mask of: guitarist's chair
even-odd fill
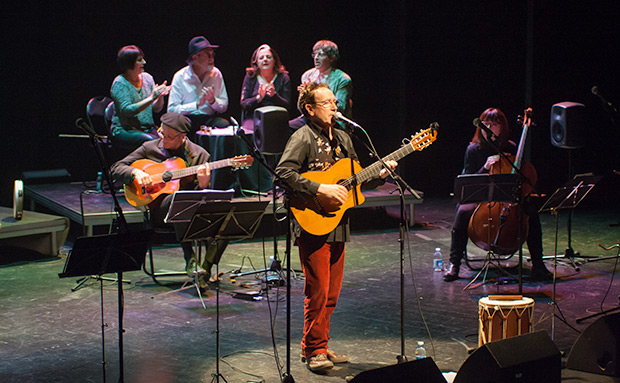
[[[113,104],[113,100],[106,96],[97,96],[90,99],[86,107],[86,112],[88,121],[98,135],[103,137],[102,141],[105,146],[105,156],[108,161],[112,160],[111,155],[111,146],[110,133],[111,119],[108,120],[107,111],[110,104]]]
[[[112,121],[114,117],[115,111],[115,106],[113,101],[106,106],[105,112],[105,118],[106,124],[108,131],[108,149],[111,158],[111,162],[115,162],[123,158],[128,152],[126,153],[114,147],[113,142],[113,132]]]
[[[88,103],[86,108],[87,116],[89,123],[93,128],[97,134],[103,136],[107,137],[109,134],[109,124],[106,118],[106,110],[109,104],[114,101],[110,98],[105,96],[97,96],[90,99]]]
[[[153,244],[160,244],[179,243],[176,239],[176,234],[172,223],[155,222],[151,219],[151,215],[149,209],[144,212],[145,216],[145,222],[147,222],[151,225],[154,234],[151,245],[148,250],[148,263],[146,260],[142,266],[144,272],[158,285],[164,285],[166,284],[161,282],[156,278],[161,277],[184,276],[188,277],[186,271],[169,271],[171,270],[156,271],[154,260],[153,249]]]

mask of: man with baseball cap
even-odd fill
[[[215,50],[220,46],[211,44],[204,36],[198,36],[191,39],[189,43],[189,56],[186,61],[188,65],[177,72],[173,78],[168,103],[168,111],[182,114],[189,117],[192,122],[192,131],[198,130],[201,125],[216,127],[225,127],[231,124],[219,115],[226,112],[228,105],[228,97],[222,74],[219,69],[214,66]]]
[[[175,157],[183,159],[187,167],[204,164],[209,160],[210,154],[203,148],[187,139],[187,135],[190,131],[191,125],[189,118],[178,113],[168,112],[161,116],[161,126],[159,130],[159,138],[144,143],[138,148],[124,158],[112,165],[111,171],[114,178],[126,184],[130,184],[135,180],[143,187],[149,187],[152,183],[151,175],[140,169],[131,165],[138,160],[143,159],[159,162]],[[225,239],[216,241],[207,241],[209,245],[206,258],[202,265],[203,270],[196,267],[196,258],[190,242],[181,242],[186,264],[186,270],[191,277],[195,271],[199,273],[204,283],[209,278],[212,265],[218,263],[228,243]],[[206,165],[200,167],[196,175],[183,178],[180,183],[180,190],[204,189],[209,186],[210,178],[210,170]],[[173,194],[162,194],[148,205],[151,215],[152,222],[157,225],[161,225],[169,209]],[[188,223],[174,223],[177,240],[181,240],[187,228]]]

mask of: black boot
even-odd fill
[[[544,264],[545,263],[539,263],[533,265],[530,271],[530,280],[535,281],[548,281],[553,279],[553,273],[547,270],[547,269]]]
[[[448,270],[444,275],[443,278],[445,282],[452,282],[458,279],[459,269],[460,271],[460,265],[456,265],[450,262],[450,266]]]

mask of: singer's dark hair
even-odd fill
[[[117,56],[117,63],[121,71],[124,72],[133,68],[137,60],[140,56],[144,57],[144,53],[140,48],[135,45],[129,45],[123,47],[118,51]]]
[[[496,108],[488,108],[479,117],[480,121],[487,122],[492,122],[499,123],[501,127],[500,133],[498,137],[501,146],[508,142],[509,138],[509,128],[508,121],[504,113],[500,110]],[[470,143],[481,143],[484,139],[481,132],[481,128],[477,126],[474,135]]]
[[[305,106],[309,104],[314,104],[315,100],[315,94],[318,88],[325,88],[329,89],[328,84],[320,83],[310,82],[304,85],[300,91],[297,105],[299,110],[301,111],[306,118],[310,117],[308,112]]]
[[[250,77],[254,77],[260,73],[257,62],[258,62],[259,52],[263,49],[270,49],[272,55],[274,60],[274,71],[276,74],[281,73],[288,73],[285,68],[281,61],[279,56],[276,51],[267,44],[263,44],[256,49],[253,53],[251,60],[251,66],[246,68],[246,72]]]

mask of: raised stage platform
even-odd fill
[[[56,255],[59,249],[63,244],[67,236],[69,229],[69,220],[65,217],[39,213],[31,211],[23,211],[23,217],[19,220],[13,219],[13,208],[0,207],[0,245],[9,245],[34,250],[47,255]]]
[[[25,201],[30,203],[30,210],[35,211],[38,204],[56,213],[61,215],[82,226],[86,235],[92,235],[95,226],[110,225],[116,217],[113,200],[110,194],[89,190],[81,183],[60,183],[56,184],[24,185]],[[356,208],[362,208],[386,206],[398,206],[400,202],[399,192],[394,184],[387,183],[374,190],[362,191],[366,199],[364,203]],[[143,212],[135,208],[126,201],[122,192],[117,194],[121,208],[128,223],[139,223],[145,221]],[[421,196],[420,200],[409,193],[405,193],[405,202],[409,220],[412,226],[414,222],[414,206],[423,202],[423,192],[415,191]],[[273,212],[273,204],[270,196],[262,198],[271,199],[266,209],[267,216]],[[277,205],[281,204],[281,200],[277,200]]]

